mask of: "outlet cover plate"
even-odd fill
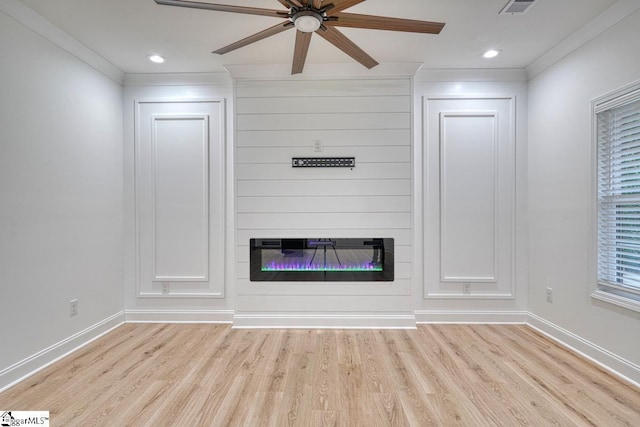
[[[78,300],[76,299],[72,299],[74,300],[70,300],[69,305],[69,313],[70,317],[74,317],[74,316],[78,315]]]

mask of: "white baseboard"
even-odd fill
[[[0,392],[10,387],[27,378],[57,361],[81,348],[121,325],[124,323],[124,312],[119,312],[102,321],[79,332],[12,365],[7,368],[0,371]]]
[[[435,323],[463,324],[467,323],[490,324],[526,324],[564,346],[597,364],[622,379],[640,387],[640,366],[624,359],[534,314],[523,311],[468,311],[416,310],[415,314],[361,315],[338,314],[256,313],[244,313],[234,314],[234,310],[127,310],[116,314],[9,367],[0,371],[0,392],[23,380],[125,323],[233,323],[233,328],[305,328],[362,329],[414,329],[416,324]]]
[[[615,375],[639,387],[640,387],[640,366],[624,359],[595,344],[532,313],[528,313],[528,319],[527,324],[541,333],[593,362]]]
[[[128,323],[232,323],[234,310],[125,310],[125,321]]]
[[[483,311],[461,310],[415,310],[416,323],[421,324],[437,323],[444,324],[525,324],[527,321],[527,316],[528,312],[524,311]]]
[[[233,328],[260,328],[283,329],[291,328],[302,329],[385,329],[415,329],[416,321],[414,315],[406,314],[373,315],[323,314],[303,314],[293,313],[289,314],[281,313],[276,314],[270,313],[240,313],[233,316]]]

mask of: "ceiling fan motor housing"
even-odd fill
[[[291,18],[297,30],[304,32],[314,32],[320,28],[324,19],[323,15],[314,10],[301,10],[293,14]]]

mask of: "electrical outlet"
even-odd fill
[[[78,300],[76,299],[72,299],[74,300],[70,300],[69,305],[69,313],[70,317],[73,317],[77,315],[78,313]]]
[[[553,291],[551,287],[546,287],[546,300],[548,303],[552,303],[553,301]]]
[[[167,282],[162,282],[161,286],[161,290],[162,294],[169,294],[170,290],[169,283]]]
[[[317,139],[315,140],[313,140],[314,153],[315,152],[322,152],[322,144],[321,140]]]
[[[471,292],[471,283],[469,283],[465,282],[464,284],[463,282],[463,293],[466,294],[470,294]]]

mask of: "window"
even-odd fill
[[[597,255],[598,289],[593,296],[640,311],[640,84],[636,85],[594,102],[595,124],[595,137],[597,145],[598,171],[597,183],[598,231]]]

